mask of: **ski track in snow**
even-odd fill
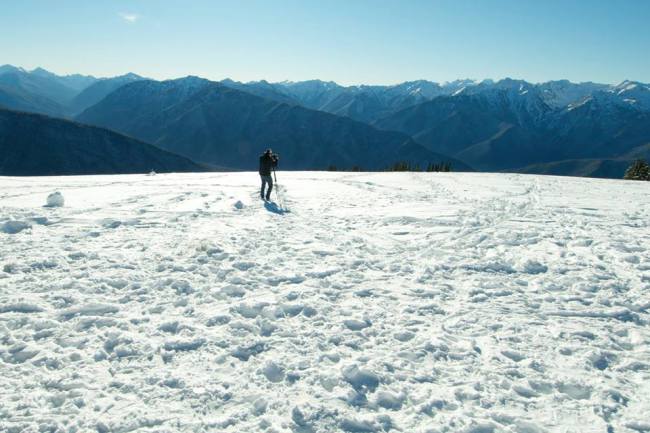
[[[650,191],[648,183],[500,174],[328,173],[279,173],[285,209],[258,201],[258,175],[249,173],[22,178],[1,178],[0,206],[0,432],[29,432],[318,432],[642,432],[650,431]],[[65,207],[43,208],[46,197],[55,190],[63,193]]]

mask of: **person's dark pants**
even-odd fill
[[[273,180],[271,176],[269,175],[260,175],[261,179],[261,189],[260,194],[262,199],[264,199],[265,197],[265,187],[268,183],[268,189],[266,193],[266,199],[266,200],[270,200],[271,192],[273,188]]]

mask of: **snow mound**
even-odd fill
[[[48,195],[46,201],[46,207],[63,207],[64,205],[64,199],[63,195],[59,192],[58,191]]]

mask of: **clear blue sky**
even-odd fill
[[[106,1],[84,0],[17,0],[0,3],[0,64],[8,63],[31,69],[40,66],[58,73],[81,73],[99,76],[110,76],[131,72],[158,79],[195,75],[213,79],[230,78],[243,81],[265,79],[269,81],[319,79],[336,81],[343,84],[389,84],[416,79],[446,81],[461,78],[520,78],[535,82],[565,78],[575,81],[619,82],[628,79],[650,82],[650,0],[240,0],[221,1],[213,0],[126,0]]]

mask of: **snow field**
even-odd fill
[[[279,172],[283,207],[258,201],[258,176],[253,173],[27,178],[0,178],[0,376],[4,381],[0,401],[0,431],[19,432],[201,432],[205,431],[330,432],[650,432],[650,250],[650,190],[645,183],[495,174]],[[65,196],[65,207],[42,207],[46,197],[55,189]]]

